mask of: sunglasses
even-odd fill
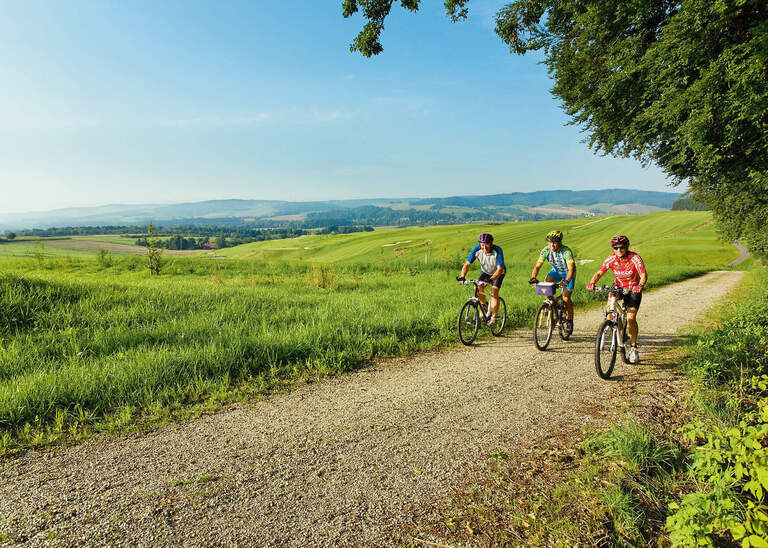
[[[614,250],[621,250],[621,249],[625,250],[628,248],[624,246],[619,246],[617,247],[613,247]]]

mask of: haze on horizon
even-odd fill
[[[385,52],[373,60],[348,52],[348,45],[362,24],[361,18],[342,19],[341,0],[325,2],[290,0],[277,4],[234,2],[95,3],[84,0],[61,3],[6,1],[0,24],[0,68],[6,80],[0,91],[0,214],[113,204],[155,204],[238,198],[300,201],[365,198],[424,197],[533,191],[560,188],[575,190],[614,188],[673,191],[658,168],[642,168],[637,161],[594,156],[548,92],[551,82],[538,58],[512,56],[493,32],[493,15],[504,1],[473,0],[468,21],[452,25],[439,3],[425,4],[417,15],[396,7],[383,35]]]

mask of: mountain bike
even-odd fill
[[[459,282],[465,285],[474,285],[475,289],[474,296],[467,300],[461,308],[458,318],[458,332],[459,338],[464,345],[471,345],[477,336],[481,320],[487,325],[491,318],[490,303],[490,297],[488,297],[488,303],[483,306],[478,297],[478,290],[480,286],[488,284],[477,280],[467,280]],[[506,305],[503,298],[498,296],[499,306],[496,324],[489,328],[493,336],[500,336],[506,324],[507,316]]]
[[[551,340],[555,325],[557,325],[560,336],[563,340],[568,340],[571,334],[570,330],[566,325],[566,314],[565,305],[560,297],[555,295],[558,288],[559,284],[552,282],[535,282],[536,294],[544,296],[544,300],[537,310],[534,317],[533,334],[535,346],[542,351],[546,350]]]
[[[594,287],[594,292],[608,292],[608,298],[604,319],[597,332],[595,340],[595,365],[598,376],[603,379],[608,379],[613,371],[618,350],[621,350],[622,359],[625,364],[629,364],[626,345],[627,337],[627,325],[626,310],[618,296],[630,294],[630,289],[620,288],[614,284],[610,286],[598,286]]]

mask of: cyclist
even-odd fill
[[[546,235],[547,247],[543,248],[533,269],[529,283],[533,284],[538,283],[537,276],[541,267],[545,260],[551,264],[552,268],[544,279],[549,282],[558,282],[563,289],[562,296],[566,309],[566,327],[569,334],[573,332],[573,321],[574,315],[573,302],[571,297],[575,282],[575,262],[573,252],[569,247],[562,244],[563,234],[560,230],[553,230]]]
[[[470,252],[458,278],[459,283],[463,282],[472,262],[478,260],[481,267],[481,273],[477,280],[483,283],[478,286],[478,298],[483,306],[487,306],[487,301],[484,289],[486,284],[491,284],[491,318],[488,324],[490,328],[496,324],[499,305],[498,295],[506,271],[501,247],[493,244],[493,235],[483,232],[478,239],[478,244]]]
[[[647,275],[643,261],[637,253],[629,251],[630,240],[624,235],[617,235],[611,239],[610,244],[614,251],[604,262],[587,285],[588,290],[593,290],[596,283],[608,269],[612,269],[615,279],[614,283],[620,288],[631,289],[632,293],[622,296],[627,315],[628,330],[630,337],[630,350],[628,358],[631,363],[637,363],[639,357],[637,347],[638,325],[636,319],[637,312],[642,299],[642,291],[647,279]]]

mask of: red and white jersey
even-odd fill
[[[640,256],[634,252],[628,252],[624,258],[620,258],[614,254],[610,255],[601,266],[599,270],[602,275],[609,269],[612,269],[615,279],[615,283],[618,287],[630,289],[639,284],[640,276],[646,274],[644,264]]]

